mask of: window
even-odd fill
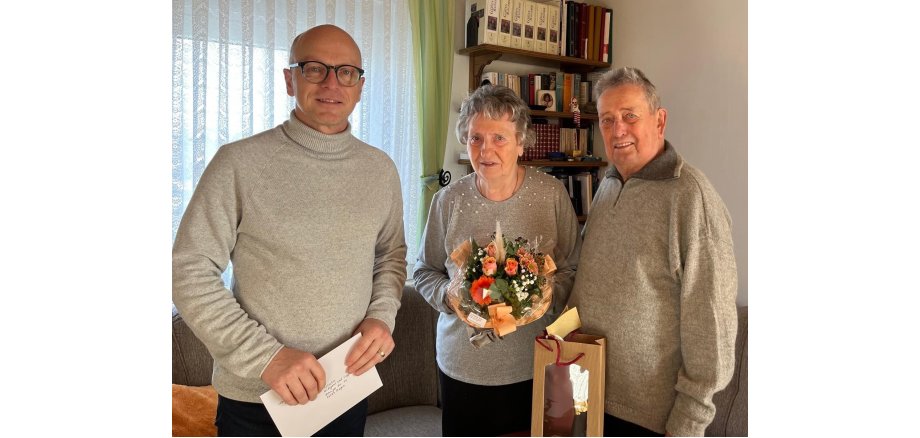
[[[366,80],[361,100],[349,119],[356,137],[386,152],[395,162],[401,178],[408,266],[413,266],[417,251],[418,231],[416,227],[420,190],[419,140],[416,125],[408,122],[418,118],[412,58],[413,54],[407,1],[354,0],[346,1],[175,0],[173,13],[172,232],[174,237],[185,208],[206,165],[220,146],[274,127],[288,118],[295,101],[286,94],[282,70],[287,66],[290,43],[297,34],[318,24],[332,23],[349,32],[361,48]],[[229,268],[223,277],[227,286],[231,275]],[[374,184],[358,175],[359,184]]]

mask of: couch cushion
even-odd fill
[[[738,320],[737,334],[735,348],[735,365],[732,379],[725,389],[715,394],[712,399],[716,406],[716,413],[712,422],[706,429],[705,436],[748,436],[747,419],[747,370],[748,306],[737,308]]]
[[[438,314],[421,296],[410,283],[403,290],[402,305],[398,312],[393,336],[396,346],[388,358],[378,365],[377,369],[384,386],[373,393],[369,399],[369,410],[371,414],[389,409],[417,405],[438,406],[438,379],[435,352],[435,337]]]
[[[442,435],[441,422],[441,409],[431,406],[413,406],[384,411],[368,417],[366,422],[364,436],[402,436],[406,437],[417,436],[437,437]]]
[[[172,353],[173,357],[172,364],[172,383],[193,386],[203,386],[211,384],[212,367],[213,359],[203,344],[193,333],[175,310],[172,317]]]

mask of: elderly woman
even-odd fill
[[[434,308],[441,312],[438,322],[436,346],[442,405],[443,436],[493,436],[530,430],[534,339],[558,314],[572,286],[580,246],[579,225],[569,197],[560,181],[533,168],[520,165],[517,161],[535,140],[527,105],[507,87],[485,85],[474,92],[463,102],[456,129],[458,140],[466,145],[474,172],[436,193],[432,202],[414,275],[417,289]],[[551,255],[557,265],[553,286],[554,305],[543,317],[495,341],[478,347],[471,344],[469,327],[453,313],[447,301],[447,285],[458,269],[448,256],[461,243],[471,238],[488,243],[498,221],[506,238],[523,237],[533,242],[538,239],[540,252]]]

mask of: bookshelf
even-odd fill
[[[609,68],[611,64],[579,58],[555,55],[490,44],[483,44],[459,49],[459,53],[470,57],[469,68],[469,90],[471,91],[478,87],[480,78],[486,66],[492,62],[504,57],[503,61],[532,63],[535,61],[543,63],[548,61],[562,70],[568,72],[587,73],[599,69]],[[567,114],[561,113],[549,112],[549,114]]]

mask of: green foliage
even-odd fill
[[[507,297],[509,294],[509,286],[507,280],[498,277],[490,288],[491,292],[492,302],[493,304],[501,302],[508,302]]]

